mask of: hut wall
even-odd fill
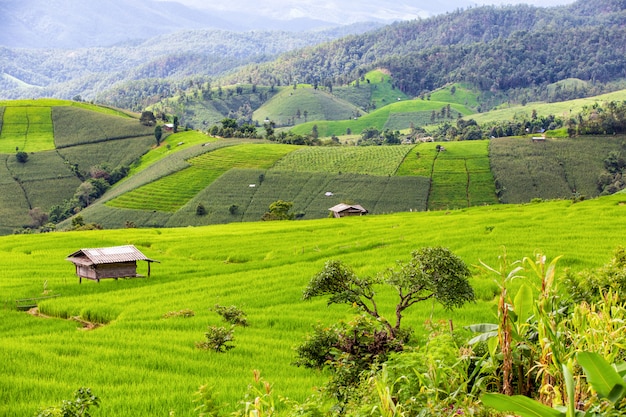
[[[110,264],[101,264],[96,266],[94,271],[96,275],[95,279],[111,278],[135,277],[137,274],[136,270],[137,266],[135,261],[131,262],[120,263]]]

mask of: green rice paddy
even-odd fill
[[[292,366],[295,347],[317,322],[328,324],[351,317],[355,312],[347,306],[327,306],[324,299],[302,302],[301,294],[309,279],[330,259],[340,259],[353,267],[358,275],[373,275],[394,266],[396,260],[408,260],[411,251],[422,246],[442,245],[450,248],[472,266],[482,260],[493,266],[505,246],[510,261],[542,251],[550,259],[563,254],[557,270],[560,277],[566,267],[575,271],[607,263],[616,247],[624,244],[626,197],[617,195],[574,204],[568,200],[537,204],[477,207],[458,210],[288,222],[237,223],[193,228],[111,230],[0,237],[0,382],[0,415],[31,417],[39,408],[59,404],[81,386],[89,386],[103,403],[93,416],[130,415],[137,417],[160,415],[195,416],[193,398],[200,385],[209,384],[226,413],[237,408],[256,369],[271,383],[276,394],[301,402],[325,381],[326,375]],[[78,283],[73,266],[64,257],[80,248],[113,246],[132,243],[159,264],[153,264],[151,278]],[[427,303],[407,311],[406,324],[414,328],[419,339],[425,319],[451,319],[456,327],[494,319],[496,287],[491,277],[476,275],[471,280],[480,300],[450,313]],[[208,325],[225,325],[219,316],[210,310],[216,304],[237,306],[246,311],[250,327],[235,329],[234,349],[222,354],[196,349],[195,342],[203,340]],[[15,299],[41,296],[46,292],[61,296],[41,303],[40,311],[51,317],[38,317],[14,310]],[[393,314],[392,298],[382,291],[379,306],[387,316]],[[164,318],[167,312],[192,309],[195,316]],[[71,317],[105,324],[89,331]],[[145,265],[139,265],[139,272],[145,274]]]

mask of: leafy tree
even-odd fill
[[[29,157],[27,153],[23,151],[18,151],[16,154],[16,158],[19,163],[25,163],[27,162]]]
[[[270,204],[269,208],[269,212],[266,212],[262,217],[262,221],[283,220],[291,220],[294,218],[294,214],[290,213],[289,212],[293,206],[293,202],[287,202],[282,200],[278,200]]]
[[[460,307],[466,302],[474,300],[474,294],[468,280],[471,274],[465,263],[448,249],[441,247],[426,247],[412,252],[411,260],[406,263],[398,262],[397,269],[391,269],[386,276],[360,278],[347,266],[340,261],[334,260],[327,261],[321,272],[312,278],[303,293],[303,298],[307,300],[318,296],[329,295],[328,304],[347,304],[355,306],[365,313],[382,322],[392,337],[402,336],[401,321],[404,311],[416,303],[430,299],[434,299],[446,308]],[[374,286],[377,284],[385,284],[394,288],[398,296],[396,308],[396,321],[393,325],[380,315],[376,304]]]
[[[330,390],[340,403],[345,402],[359,383],[364,371],[379,367],[387,358],[390,353],[401,351],[411,332],[401,328],[402,313],[414,304],[430,299],[436,300],[446,308],[458,307],[475,298],[468,280],[470,272],[465,263],[448,249],[440,247],[427,247],[412,252],[411,260],[406,263],[398,262],[398,267],[374,278],[357,276],[351,268],[336,260],[327,261],[323,269],[312,278],[303,292],[303,299],[307,300],[319,296],[329,296],[328,304],[346,304],[356,307],[362,314],[349,323],[340,323],[331,327],[315,326],[313,335],[308,336],[304,343],[296,348],[299,358],[296,365],[314,368],[328,368],[333,372],[329,385]],[[398,296],[395,311],[395,325],[379,314],[376,298],[375,285],[386,285],[394,288]]]
[[[139,119],[140,123],[146,126],[152,126],[156,124],[156,118],[153,112],[149,111],[143,111]]]
[[[207,211],[205,207],[202,203],[199,203],[196,208],[196,215],[201,216],[203,216],[207,214]]]
[[[159,146],[161,142],[162,136],[162,129],[160,125],[157,125],[155,128],[154,134],[157,146]]]

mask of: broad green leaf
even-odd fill
[[[488,332],[482,333],[480,335],[476,336],[468,341],[468,345],[472,345],[477,343],[486,341],[492,338],[494,338],[498,336],[498,332],[496,331],[492,331]]]
[[[517,316],[518,320],[518,326],[524,323],[532,316],[533,312],[534,300],[532,290],[527,284],[523,284],[519,289],[515,297],[514,302],[514,310]]]
[[[508,412],[512,412],[523,417],[565,417],[566,414],[542,404],[527,397],[518,395],[514,396],[508,396],[501,394],[488,393],[481,397],[482,403],[499,411]]]
[[[493,323],[478,323],[480,324],[475,324],[465,327],[475,333],[484,333],[488,332],[497,331],[498,329],[498,325]]]
[[[600,397],[607,398],[615,402],[612,397],[619,396],[618,399],[622,397],[626,391],[626,385],[624,381],[613,367],[599,354],[592,352],[579,352],[577,355],[577,360],[582,367],[589,383]]]
[[[575,402],[575,383],[572,370],[572,364],[570,359],[567,365],[562,365],[563,371],[563,375],[566,387],[567,399],[567,417],[575,417],[576,413]]]

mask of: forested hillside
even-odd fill
[[[140,110],[151,97],[167,97],[182,89],[188,88],[191,82],[199,78],[205,81],[245,64],[266,62],[289,50],[328,41],[352,33],[361,33],[381,25],[365,23],[311,32],[259,31],[239,32],[212,29],[190,30],[183,25],[177,33],[106,47],[97,47],[70,49],[27,49],[0,47],[0,99],[51,97],[69,99],[79,96],[84,99]]]
[[[287,53],[272,63],[247,68],[228,78],[228,83],[248,80],[260,84],[317,83],[328,87],[345,84],[374,68],[383,67],[389,69],[399,89],[415,97],[450,82],[470,82],[485,92],[485,104],[490,95],[529,100],[545,99],[562,100],[602,92],[613,87],[606,84],[617,82],[625,76],[626,60],[624,25],[626,18],[624,2],[616,0],[606,1],[586,1],[579,1],[567,7],[539,8],[527,6],[485,7],[462,10],[428,19],[397,23],[365,34],[345,37],[329,43]],[[585,88],[560,91],[550,97],[544,86],[568,78],[578,78],[592,83]]]

